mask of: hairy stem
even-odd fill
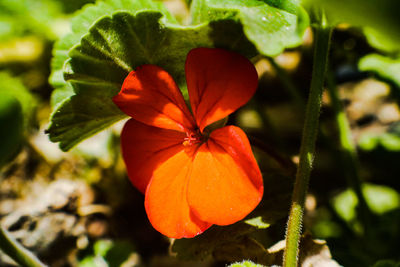
[[[325,17],[323,15],[315,29],[314,55],[312,77],[308,101],[306,109],[304,125],[300,150],[300,156],[292,198],[292,202],[286,232],[286,245],[283,260],[283,266],[289,267],[293,267],[297,266],[299,241],[300,239],[303,215],[305,200],[308,189],[309,180],[313,161],[316,139],[318,131],[319,118],[324,79],[326,71],[328,54],[330,43],[331,29],[327,24]]]
[[[3,227],[0,227],[0,249],[17,263],[22,266],[31,267],[44,267],[46,266],[37,259],[31,252],[26,249],[21,245],[12,237],[10,235]]]

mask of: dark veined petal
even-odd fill
[[[239,54],[221,49],[209,48],[197,48],[190,51],[188,54],[185,67],[188,90],[191,105],[195,119],[201,131],[208,125],[221,119],[227,116],[249,101],[254,94],[258,84],[258,76],[254,66],[249,60]]]
[[[194,157],[192,170],[188,186],[188,202],[195,215],[202,220],[213,224],[222,225],[226,225],[234,223],[242,219],[252,211],[258,204],[261,200],[263,193],[263,183],[261,173],[254,157],[252,153],[250,145],[244,132],[239,128],[232,126],[226,126],[212,132],[208,141],[201,145]]]
[[[201,220],[191,211],[187,199],[187,185],[191,175],[193,148],[191,151],[183,150],[172,156],[166,161],[157,167],[154,172],[151,180],[147,188],[145,196],[145,206],[148,217],[153,227],[161,233],[172,238],[188,238],[193,237],[201,233],[211,226],[211,224]]]
[[[113,100],[116,105],[125,113],[136,120],[149,125],[161,128],[182,131],[195,128],[195,122],[187,106],[179,89],[171,76],[166,71],[159,67],[154,65],[143,65],[130,73],[126,78],[118,95],[114,96]]]
[[[181,151],[183,148],[182,142],[185,136],[184,133],[172,130],[168,130],[146,125],[133,119],[131,119],[126,122],[121,134],[121,149],[129,177],[134,186],[144,193],[155,169],[164,162]]]

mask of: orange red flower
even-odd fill
[[[193,237],[203,232],[212,225],[228,225],[241,220],[255,208],[261,200],[263,192],[263,183],[261,173],[254,157],[248,140],[245,134],[239,127],[227,126],[213,130],[208,126],[224,118],[246,103],[253,95],[257,87],[258,77],[253,65],[241,55],[221,49],[197,48],[188,52],[185,67],[187,85],[192,113],[188,108],[180,91],[173,79],[166,71],[156,65],[142,65],[127,76],[118,95],[113,98],[114,103],[125,113],[132,118],[125,125],[121,134],[121,147],[128,174],[134,186],[145,194],[145,208],[149,219],[154,228],[166,236],[174,238]]]

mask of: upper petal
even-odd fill
[[[149,125],[167,129],[172,129],[182,131],[186,129],[193,129],[195,124],[192,116],[184,101],[182,94],[171,76],[166,71],[159,67],[154,65],[142,65],[134,71],[130,72],[126,78],[118,95],[114,96],[113,101],[122,111],[136,120]]]
[[[184,149],[182,143],[185,136],[184,133],[172,130],[168,130],[146,125],[131,118],[124,126],[121,135],[121,149],[129,177],[134,186],[144,193],[155,169],[172,156]]]
[[[145,206],[148,217],[154,228],[166,236],[173,238],[193,237],[201,233],[212,225],[202,220],[192,213],[187,201],[187,186],[188,180],[191,174],[192,162],[191,156],[194,151],[188,151],[182,150],[157,167],[147,188],[145,198]]]
[[[190,180],[188,186],[188,201],[190,206],[196,215],[202,220],[219,225],[225,225],[234,223],[242,219],[252,211],[257,206],[261,199],[263,194],[263,183],[261,173],[252,152],[247,138],[243,131],[236,127],[232,126],[228,126],[216,130],[211,133],[209,140],[200,147],[197,152],[193,161],[193,167]]]
[[[256,90],[258,83],[258,75],[252,63],[244,57],[236,53],[220,49],[204,48],[197,48],[190,51],[187,57],[185,68],[189,96],[191,105],[195,119],[201,131],[208,125],[221,119],[227,116],[246,103],[252,97]]]

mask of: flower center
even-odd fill
[[[186,136],[182,144],[186,147],[201,143],[204,141],[204,137],[200,132],[198,129],[194,131],[190,131],[186,132]]]

